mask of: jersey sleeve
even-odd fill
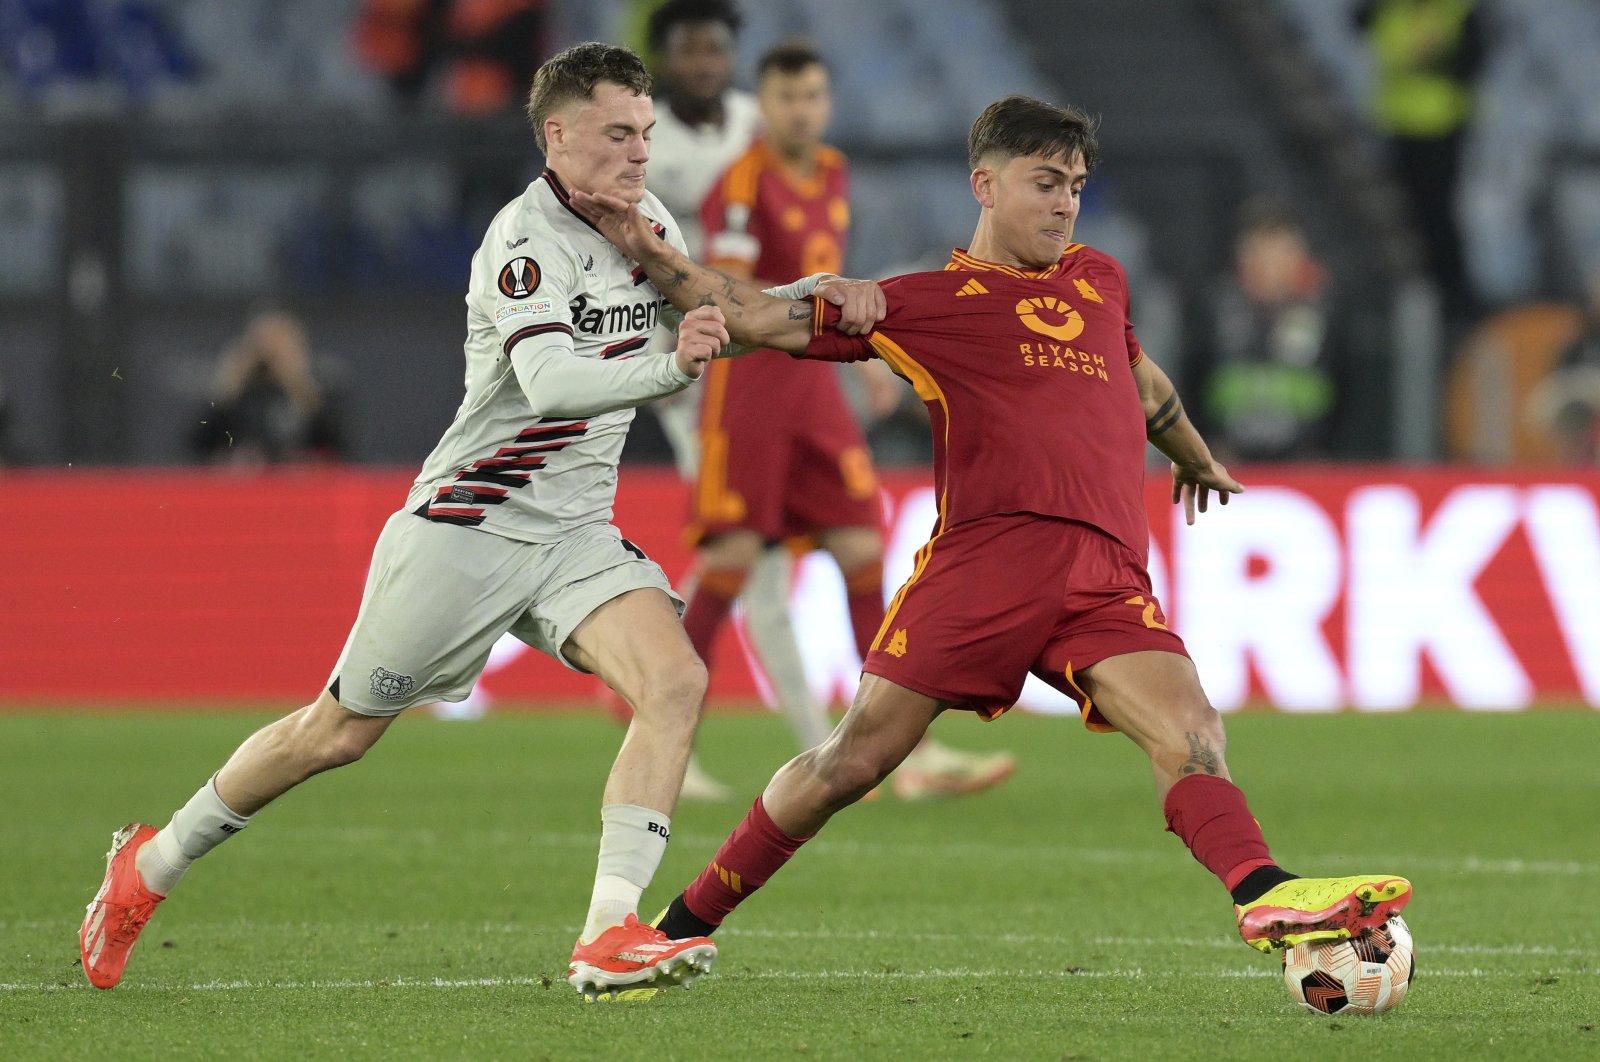
[[[704,234],[706,263],[714,268],[733,267],[745,272],[753,271],[761,252],[761,242],[749,229],[756,204],[757,171],[752,158],[747,155],[737,160],[712,186],[701,206],[700,219]]]
[[[841,315],[840,309],[818,296],[813,296],[812,336],[804,351],[794,356],[808,359],[841,362],[851,362],[869,360],[877,355],[870,341],[870,334],[851,336],[838,331],[836,327]]]
[[[476,258],[469,298],[492,321],[501,341],[501,353],[510,363],[533,414],[543,417],[593,416],[633,407],[683,389],[693,381],[678,369],[669,343],[666,351],[611,362],[577,356],[570,305],[577,254],[544,227],[523,215],[513,214],[493,222]]]
[[[1125,342],[1129,367],[1135,366],[1144,358],[1144,353],[1133,328],[1131,306],[1131,294],[1126,273],[1120,262],[1110,259],[1119,277],[1123,294],[1121,301],[1124,314],[1124,324]]]
[[[547,227],[523,211],[499,217],[491,225],[475,258],[468,299],[494,326],[506,357],[521,343],[534,340],[562,343],[571,352],[573,331],[569,302],[575,281],[575,254],[553,235]]]

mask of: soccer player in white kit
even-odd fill
[[[611,524],[618,459],[635,406],[688,387],[729,340],[718,309],[697,309],[681,318],[674,352],[671,323],[678,318],[641,270],[619,254],[569,200],[569,188],[603,191],[638,204],[673,247],[684,246],[671,216],[643,186],[653,120],[650,77],[632,51],[589,42],[554,56],[537,73],[527,108],[549,169],[496,216],[471,264],[465,399],[400,510],[389,519],[375,547],[360,612],[327,686],[315,701],[254,733],[162,829],[134,822],[115,834],[102,887],[90,904],[79,935],[84,971],[96,988],[116,985],[142,928],[194,861],[249,824],[257,811],[313,774],[358,760],[405,708],[468,695],[496,639],[508,630],[570,667],[593,673],[628,700],[636,713],[605,785],[597,876],[585,925],[573,953],[569,981],[589,998],[610,997],[636,984],[683,985],[710,968],[716,948],[707,938],[672,941],[636,919],[637,903],[660,861],[706,687],[706,673],[678,622],[682,604],[661,570]],[[787,298],[805,297],[818,283],[814,277],[780,290]]]

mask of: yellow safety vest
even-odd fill
[[[1369,39],[1378,67],[1378,83],[1375,99],[1375,118],[1380,128],[1392,135],[1412,137],[1442,137],[1455,131],[1468,119],[1472,106],[1470,86],[1448,72],[1449,59],[1460,47],[1466,21],[1476,4],[1476,0],[1419,0],[1388,4],[1377,13],[1369,30]]]

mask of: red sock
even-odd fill
[[[684,904],[692,914],[713,926],[719,925],[734,908],[760,887],[790,859],[808,838],[797,838],[784,833],[767,814],[759,796],[749,813],[723,844],[712,861],[683,894]]]
[[[848,608],[853,632],[859,655],[864,661],[884,619],[884,606],[882,592],[882,562],[873,562],[845,576]]]
[[[1218,878],[1230,891],[1251,871],[1263,866],[1275,865],[1258,823],[1250,812],[1243,794],[1231,781],[1217,776],[1196,774],[1182,777],[1169,791],[1163,803],[1168,831],[1173,832],[1186,844],[1196,859]]]
[[[684,627],[696,652],[710,668],[711,652],[717,635],[745,581],[747,574],[743,569],[705,569],[700,575],[683,617]]]

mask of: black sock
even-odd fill
[[[696,916],[687,908],[681,893],[670,905],[657,927],[670,939],[676,940],[696,936],[709,936],[718,926],[708,923]]]
[[[1248,873],[1231,891],[1232,900],[1237,906],[1252,902],[1280,883],[1298,878],[1300,876],[1288,872],[1276,865],[1269,864],[1258,868]]]

